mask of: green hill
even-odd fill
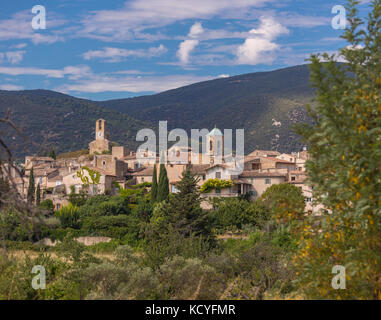
[[[150,125],[138,120],[134,119],[129,116],[110,109],[103,108],[94,102],[69,96],[51,91],[41,90],[32,90],[28,91],[0,91],[0,116],[3,117],[7,110],[11,109],[11,118],[16,125],[22,128],[24,139],[17,135],[13,131],[0,124],[0,133],[10,147],[13,153],[17,158],[21,158],[28,154],[42,154],[52,146],[59,153],[87,148],[89,142],[95,139],[95,121],[100,118],[106,119],[111,140],[129,147],[134,148],[138,145],[134,142],[137,130]],[[26,149],[23,147],[26,138]]]
[[[247,74],[198,83],[158,94],[133,98],[98,102],[75,98],[68,95],[46,90],[12,91],[0,91],[0,116],[5,114],[7,109],[12,110],[12,118],[17,126],[22,127],[27,140],[28,150],[23,150],[23,140],[10,130],[4,129],[4,125],[0,125],[0,132],[17,157],[21,158],[26,154],[42,153],[42,149],[49,150],[53,145],[57,153],[72,151],[85,148],[94,137],[94,123],[99,118],[107,119],[111,140],[131,148],[136,148],[135,136],[138,130],[149,127],[155,128],[160,120],[167,120],[169,129],[182,128],[188,131],[192,129],[212,128],[216,125],[221,129],[245,129],[245,149],[247,153],[256,148],[275,149],[285,152],[301,149],[302,145],[291,128],[296,123],[309,121],[304,106],[312,100],[313,92],[309,85],[309,70],[307,65],[303,65],[274,71]],[[49,138],[45,141],[47,134]]]
[[[307,64],[274,71],[247,74],[198,83],[154,95],[100,102],[104,106],[111,109],[126,113],[135,118],[144,121],[149,121],[157,127],[159,120],[167,120],[169,128],[182,128],[188,130],[193,129],[212,128],[216,125],[221,129],[245,128],[245,149],[247,153],[254,148],[275,149],[286,152],[299,149],[302,147],[297,137],[291,129],[294,123],[309,121],[304,107],[313,98],[313,91],[309,85],[309,70]]]

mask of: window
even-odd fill
[[[202,180],[205,180],[206,179],[206,175],[204,173],[202,176]]]
[[[142,176],[141,181],[144,182],[144,177],[143,178]]]
[[[176,193],[180,191],[175,187],[177,186],[173,185],[171,187],[171,191],[172,193]]]
[[[60,204],[56,204],[56,210],[59,210],[60,208]]]
[[[296,179],[295,175],[294,177],[293,175],[291,178],[291,181],[295,181]]]
[[[106,161],[102,161],[103,166],[107,165],[106,164]]]
[[[62,182],[60,181],[56,181],[56,186],[58,186],[62,184]]]
[[[271,179],[270,178],[266,178],[265,181],[265,183],[266,185],[271,184]]]
[[[221,172],[216,172],[215,176],[217,179],[221,179]]]
[[[312,202],[312,199],[307,197],[306,200],[306,202]]]
[[[260,168],[260,164],[258,163],[252,163],[252,170],[259,170]]]

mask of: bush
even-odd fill
[[[83,225],[82,229],[85,233],[93,235],[102,236],[106,236],[114,238],[120,238],[124,237],[128,234],[131,234],[133,239],[138,239],[140,232],[140,224],[139,220],[132,216],[124,215],[118,215],[116,216],[87,217],[83,221]]]
[[[202,193],[208,193],[216,189],[221,190],[219,189],[229,188],[233,186],[233,182],[231,180],[227,180],[219,179],[215,178],[217,179],[210,179],[208,180],[201,186],[200,191]]]
[[[246,225],[250,225],[258,227],[262,227],[264,222],[268,219],[268,212],[265,207],[259,204],[246,201],[235,198],[229,198],[227,199],[220,199],[214,203],[215,211],[211,211],[210,214],[214,224],[214,227],[221,231],[232,230],[236,229],[241,230]]]
[[[55,213],[56,217],[60,220],[62,227],[66,228],[70,227],[71,228],[79,228],[80,225],[79,220],[79,211],[77,206],[73,205],[71,203],[68,205],[63,207],[58,211]]]
[[[54,205],[52,200],[48,199],[45,200],[40,203],[40,208],[47,211],[52,214],[54,211]]]
[[[80,209],[80,217],[98,216],[96,217],[104,216],[108,216],[126,214],[128,214],[132,211],[129,207],[129,202],[128,198],[117,196],[112,197],[106,196],[95,196],[96,199],[90,198]]]

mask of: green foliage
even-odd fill
[[[201,186],[200,191],[202,193],[208,193],[212,191],[213,190],[220,190],[225,188],[229,188],[233,186],[233,182],[231,180],[227,180],[219,179],[215,178],[217,179],[210,179],[208,180]]]
[[[179,192],[171,195],[168,199],[168,201],[159,206],[155,207],[152,219],[151,219],[157,230],[165,235],[174,230],[185,237],[192,235],[198,236],[202,235],[206,237],[210,236],[210,227],[207,215],[201,208],[200,205],[201,201],[199,189],[197,185],[197,180],[193,174],[189,171],[184,171],[182,178],[177,185]]]
[[[277,220],[278,222],[287,223],[292,223],[299,220],[303,218],[304,214],[305,204],[305,199],[302,193],[301,189],[291,184],[283,183],[281,184],[273,185],[266,190],[257,201],[268,209],[270,213],[272,218]]]
[[[79,219],[80,218],[79,211],[78,207],[69,203],[68,205],[61,208],[60,210],[56,211],[55,216],[60,220],[62,227],[67,228],[77,228],[80,226]]]
[[[88,198],[88,194],[86,193],[82,190],[77,194],[76,192],[75,194],[75,186],[71,186],[71,192],[69,195],[69,201],[70,203],[79,207],[84,205],[86,202]]]
[[[209,212],[214,222],[214,227],[222,231],[235,230],[242,230],[245,225],[249,225],[257,227],[262,227],[265,221],[269,219],[269,214],[266,208],[258,203],[249,202],[245,200],[241,200],[236,198],[229,198],[225,199],[219,199],[214,202],[214,211]]]
[[[38,184],[36,192],[36,205],[39,206],[40,206],[41,198],[41,193],[40,184]]]
[[[163,201],[167,199],[169,194],[169,182],[166,169],[164,164],[160,164],[159,182],[158,182],[157,201],[159,202]]]
[[[35,198],[35,186],[34,171],[32,167],[30,171],[29,182],[27,195],[27,199],[29,203],[33,203]]]
[[[337,63],[334,57],[327,54],[311,56],[311,81],[316,90],[316,109],[311,114],[315,122],[315,126],[305,126],[299,129],[309,146],[310,160],[306,165],[315,196],[325,209],[319,219],[312,218],[305,222],[301,238],[300,250],[295,257],[295,263],[298,267],[300,284],[311,298],[381,299],[381,284],[379,276],[381,272],[380,238],[381,232],[381,172],[380,168],[381,150],[381,54],[381,0],[376,0],[371,3],[372,9],[366,20],[359,17],[358,1],[348,1],[347,8],[349,25],[342,36],[348,43],[339,52],[347,62],[343,65]],[[331,285],[333,265],[341,265],[346,267],[346,290],[334,290]]]
[[[56,159],[56,155],[54,150],[52,146],[52,148],[50,150],[48,157],[53,158],[55,161]]]
[[[158,192],[158,188],[157,175],[156,163],[155,163],[153,171],[152,181],[151,196],[151,202],[154,203],[157,201]]]
[[[89,216],[105,216],[118,215],[129,214],[131,211],[129,207],[129,199],[125,197],[121,196],[112,196],[99,195],[97,196],[91,197],[86,200],[85,204],[79,207],[79,213],[82,218]]]
[[[100,179],[101,175],[98,171],[94,170],[91,169],[85,166],[83,167],[82,167],[80,171],[77,172],[77,176],[81,179],[82,183],[86,186],[91,185],[97,185],[100,183]],[[88,177],[85,173],[86,170],[88,174]],[[90,180],[89,178],[90,176]]]
[[[150,201],[145,197],[140,199],[137,206],[134,210],[133,213],[140,219],[148,223],[153,213],[154,206],[153,205],[151,201]]]

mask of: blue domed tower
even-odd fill
[[[222,133],[219,129],[215,127],[212,131],[207,134],[206,139],[207,146],[206,147],[208,157],[209,155],[210,163],[213,164],[222,163],[223,161],[224,139],[224,137]]]

